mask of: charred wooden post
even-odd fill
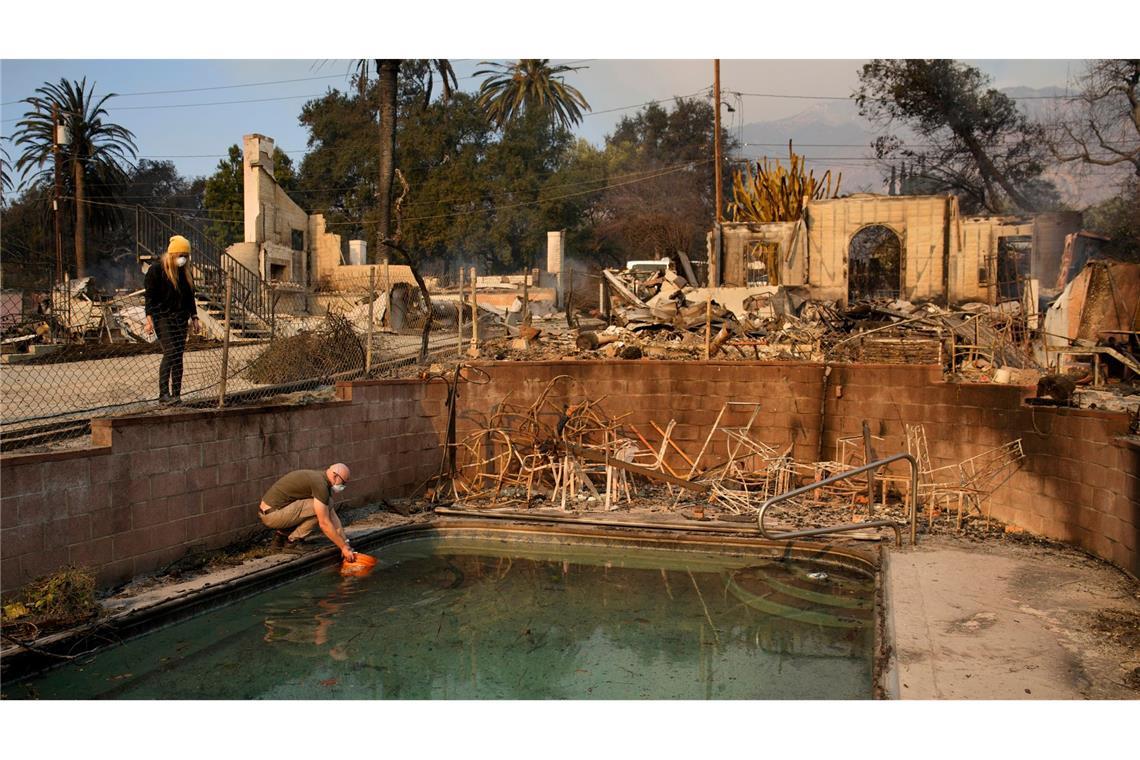
[[[602,333],[591,331],[580,332],[575,341],[577,348],[581,350],[594,350],[608,344],[621,340],[620,336],[606,333]]]

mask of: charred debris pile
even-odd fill
[[[887,298],[843,303],[815,298],[809,287],[706,288],[695,286],[665,264],[655,269],[604,270],[601,274],[605,296],[597,309],[573,314],[547,314],[508,327],[508,336],[487,341],[482,356],[502,360],[548,360],[559,359],[788,360],[828,362],[938,364],[951,380],[1039,386],[1039,403],[1135,411],[1140,405],[1140,334],[1114,328],[1082,305],[1059,299],[1032,312],[1021,300],[1010,300],[996,304],[966,303],[952,307]],[[1064,309],[1077,313],[1068,320],[1081,323],[1076,339],[1049,332]]]

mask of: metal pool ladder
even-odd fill
[[[911,523],[911,544],[916,542],[917,488],[918,465],[914,457],[906,453],[900,453],[829,477],[796,489],[769,498],[760,506],[757,519],[760,532],[765,539],[776,540],[812,536],[871,527],[889,526],[895,531],[896,545],[901,546],[901,535],[897,524],[892,520],[878,520],[846,524],[830,527],[788,532],[776,535],[770,535],[764,524],[767,509],[777,503],[794,498],[817,489],[862,473],[876,470],[880,467],[904,459],[910,464],[911,476],[908,498]],[[873,504],[868,504],[869,510],[873,510]]]

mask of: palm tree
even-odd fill
[[[359,92],[363,94],[367,88],[370,71],[374,68],[379,82],[379,127],[380,141],[378,199],[379,203],[377,236],[379,243],[377,250],[370,258],[377,264],[381,250],[388,251],[386,241],[391,238],[391,210],[395,165],[398,82],[401,59],[362,59],[357,62],[357,83]],[[438,72],[441,79],[444,99],[449,98],[458,81],[449,61],[445,59],[432,59],[428,68],[428,84],[425,97],[429,100],[434,80],[432,72]]]
[[[2,207],[4,194],[12,189],[12,185],[9,173],[9,168],[11,165],[11,161],[6,149],[0,146],[0,207]]]
[[[481,85],[478,101],[497,128],[502,128],[523,112],[532,112],[536,109],[546,114],[552,123],[568,129],[582,121],[582,109],[591,110],[584,96],[575,88],[563,82],[563,74],[583,68],[564,65],[549,65],[549,59],[522,59],[511,65],[484,61],[480,65],[493,67],[475,72],[476,76],[488,75]]]
[[[32,180],[51,180],[54,171],[55,125],[54,114],[58,113],[59,121],[69,136],[69,144],[59,146],[61,159],[68,169],[70,189],[75,201],[74,239],[77,276],[84,277],[86,269],[87,203],[90,192],[113,195],[116,187],[121,186],[127,176],[122,165],[137,155],[133,133],[118,124],[105,121],[107,113],[103,106],[114,94],[108,94],[95,101],[94,82],[88,90],[86,80],[71,82],[61,78],[58,84],[45,83],[23,101],[34,107],[18,123],[13,138],[13,143],[24,147],[15,167],[27,176],[30,170]]]

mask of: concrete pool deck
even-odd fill
[[[901,699],[1140,699],[1140,584],[1107,563],[1066,547],[1010,542],[973,542],[947,536],[933,536],[920,541],[917,547],[889,551],[884,576],[888,621],[897,669],[888,675],[887,693]]]
[[[917,546],[898,549],[886,543],[882,577],[886,610],[885,623],[890,652],[882,684],[888,698],[906,700],[1015,700],[1140,699],[1140,583],[1109,564],[1072,548],[1023,539],[977,541],[949,535],[922,535]],[[141,578],[102,602],[105,616],[131,615],[174,601],[187,599],[251,575],[300,562],[330,548],[322,537],[308,542],[312,548],[304,555],[271,554],[249,558],[240,564],[212,570],[183,581]],[[358,545],[386,528],[438,519],[428,512],[405,517],[387,511],[373,511],[352,521],[345,529]],[[635,511],[581,515],[592,520],[676,522],[677,515]],[[871,546],[867,541],[850,541],[851,545]]]

